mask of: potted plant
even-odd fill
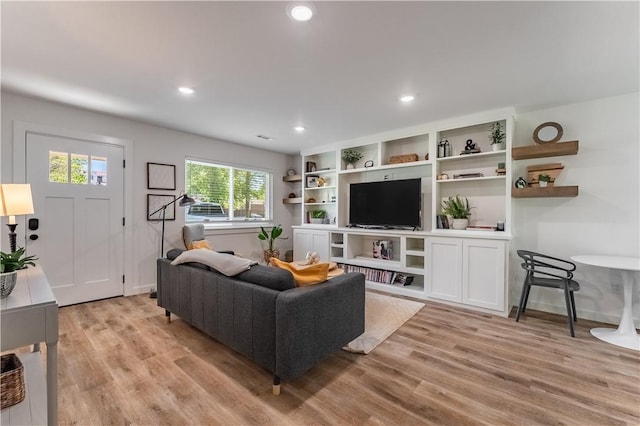
[[[270,233],[263,227],[261,227],[261,231],[258,235],[258,238],[262,241],[268,241],[268,249],[264,249],[264,258],[266,263],[269,264],[270,258],[274,257],[279,259],[280,254],[279,250],[275,249],[274,246],[275,240],[280,237],[283,231],[280,225],[276,225],[272,227]],[[282,239],[286,239],[284,236]]]
[[[321,224],[323,223],[327,213],[326,212],[325,210],[312,210],[311,213],[310,222],[313,224]]]
[[[547,187],[548,184],[551,180],[550,176],[546,174],[540,174],[538,177],[539,186],[542,187]]]
[[[452,228],[460,230],[462,229],[466,229],[468,225],[468,219],[471,214],[471,209],[474,208],[470,206],[467,198],[461,198],[457,195],[454,197],[450,197],[446,200],[443,200],[441,204],[442,209],[442,213],[453,218]]]
[[[355,168],[355,163],[362,158],[362,154],[359,152],[352,149],[345,149],[342,153],[342,160],[347,164],[346,168],[351,169]]]
[[[502,149],[502,144],[506,136],[503,126],[500,122],[494,122],[490,127],[490,132],[489,138],[491,141],[492,148],[495,152]]]
[[[0,298],[6,298],[13,290],[16,283],[17,271],[24,268],[28,265],[35,266],[34,261],[38,259],[34,256],[25,256],[25,248],[19,248],[19,249],[11,253],[0,252]]]

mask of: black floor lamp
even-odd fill
[[[165,227],[165,220],[166,208],[171,205],[179,201],[179,206],[182,207],[189,206],[195,204],[195,200],[187,195],[188,194],[183,194],[183,195],[164,205],[149,215],[151,217],[158,212],[162,211],[162,224],[161,247],[161,251],[160,255],[163,256],[163,250]]]

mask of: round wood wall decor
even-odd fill
[[[541,124],[534,130],[533,134],[533,138],[536,143],[539,144],[556,143],[562,138],[563,134],[563,130],[562,126],[558,123],[554,122],[546,122]]]

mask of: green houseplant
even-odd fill
[[[17,271],[24,268],[28,265],[35,266],[34,261],[38,259],[34,256],[29,256],[25,255],[25,248],[20,248],[12,253],[0,252],[0,297],[3,298],[7,297],[13,290],[16,283]]]
[[[468,225],[468,219],[471,214],[471,209],[474,208],[470,206],[467,198],[461,198],[458,194],[454,197],[450,197],[441,203],[442,213],[453,218],[452,229],[465,229]]]
[[[494,151],[502,149],[502,144],[506,136],[503,125],[499,122],[494,122],[490,127],[490,132],[489,138],[491,141],[492,148]]]
[[[540,174],[538,177],[539,186],[542,187],[546,187],[551,180],[550,176],[546,174]]]
[[[352,169],[356,166],[353,165],[364,156],[359,152],[355,150],[351,149],[345,149],[342,153],[342,159],[347,165],[347,169]]]
[[[281,237],[283,231],[281,225],[276,225],[271,228],[270,232],[263,227],[261,227],[261,231],[258,235],[258,238],[262,241],[268,241],[268,249],[264,249],[264,258],[266,263],[268,264],[271,257],[279,258],[280,254],[279,250],[274,249],[275,240]],[[286,239],[284,236],[282,239]]]
[[[325,210],[315,210],[311,211],[310,216],[311,223],[322,224],[327,214]]]

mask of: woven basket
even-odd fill
[[[1,356],[0,393],[1,404],[0,409],[4,409],[19,403],[23,401],[25,397],[24,370],[22,363],[14,353]]]
[[[413,153],[415,154],[394,155],[390,157],[389,163],[392,164],[396,164],[410,162],[418,161],[419,158],[417,154]]]

